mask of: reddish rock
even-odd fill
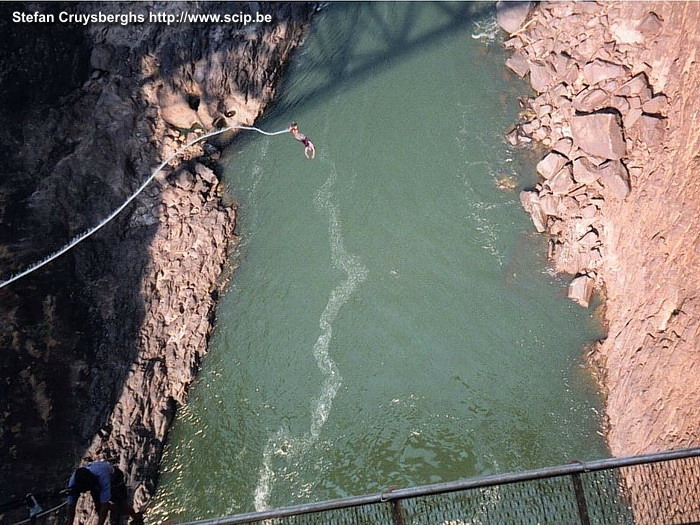
[[[649,147],[658,145],[662,142],[665,132],[666,125],[665,123],[665,119],[645,114],[640,117],[638,124],[641,139]]]
[[[540,207],[544,214],[548,216],[558,216],[560,212],[559,211],[559,206],[561,202],[561,197],[556,195],[551,194],[547,194],[540,197]]]
[[[569,86],[563,83],[560,83],[551,89],[549,95],[554,98],[561,97],[570,98],[572,94],[572,90],[571,86]]]
[[[526,56],[523,52],[519,51],[515,51],[506,61],[506,66],[522,78],[529,72],[530,66]]]
[[[591,155],[608,159],[622,159],[626,154],[626,145],[624,140],[619,116],[609,113],[596,113],[587,115],[576,115],[572,117],[571,130],[575,145],[587,153]]]
[[[557,53],[552,55],[551,61],[556,72],[559,78],[564,77],[567,71],[568,65],[573,64],[573,60],[566,55],[562,53]]]
[[[583,63],[589,62],[596,53],[599,47],[594,38],[588,38],[584,40],[572,50],[572,56]]]
[[[647,76],[643,73],[639,73],[625,83],[618,89],[616,94],[623,96],[630,97],[639,96],[649,86]]]
[[[536,168],[538,173],[545,179],[548,179],[560,171],[568,161],[569,159],[559,153],[554,152],[550,152],[538,163]]]
[[[603,81],[598,84],[600,88],[607,92],[611,94],[615,94],[621,85],[622,83],[620,79],[609,79]]]
[[[623,199],[627,197],[631,190],[629,176],[627,169],[620,161],[615,160],[611,160],[606,162],[598,168],[600,175],[600,180],[612,196],[618,199]]]
[[[546,117],[547,117],[551,114],[553,107],[549,104],[540,104],[536,109],[537,118],[542,119]]]
[[[577,83],[579,79],[580,73],[580,69],[578,65],[572,60],[569,66],[568,65],[564,75],[562,79],[565,83],[569,85],[573,85]]]
[[[533,121],[527,122],[522,125],[522,128],[523,132],[529,135],[532,135],[535,131],[541,127],[541,123],[538,119],[534,119]]]
[[[594,279],[587,275],[577,275],[571,282],[568,288],[568,297],[576,302],[585,308],[588,308],[594,287]]]
[[[648,101],[653,97],[653,92],[651,88],[647,86],[646,88],[642,89],[642,90],[639,95],[640,98],[642,103],[646,103]]]
[[[584,184],[591,184],[600,178],[600,172],[597,166],[591,162],[587,157],[579,157],[573,161],[573,176],[576,182]]]
[[[555,84],[556,73],[553,67],[550,63],[542,61],[535,61],[530,64],[530,80],[532,88],[539,93],[545,92],[549,88]]]
[[[623,122],[625,129],[629,129],[632,128],[642,115],[643,113],[641,108],[631,108],[624,117]]]
[[[529,1],[503,1],[499,0],[496,4],[497,14],[497,22],[500,27],[510,34],[515,32],[522,27],[529,15],[533,3]]]
[[[568,157],[572,149],[573,145],[573,141],[570,137],[565,137],[560,139],[552,146],[552,150],[561,154]]]
[[[592,85],[610,79],[622,77],[626,74],[626,68],[621,65],[597,59],[584,66],[583,71],[584,77],[587,82]]]
[[[611,98],[609,94],[601,89],[591,88],[586,88],[575,96],[572,102],[575,110],[586,113],[589,113],[609,106]]]
[[[618,110],[622,115],[626,115],[630,108],[630,103],[626,97],[617,96],[613,96],[610,100],[610,106]]]
[[[646,36],[654,36],[658,34],[662,28],[662,21],[655,12],[649,12],[641,21],[637,27],[637,30],[641,33]]]
[[[535,191],[522,191],[520,194],[520,202],[523,207],[531,216],[536,230],[540,233],[544,232],[546,228],[546,216],[543,211],[540,204],[539,194]]]
[[[567,165],[560,170],[546,182],[554,195],[565,195],[571,191],[575,185],[575,183],[572,177],[572,173],[571,166]]]
[[[643,103],[642,107],[643,113],[654,114],[665,114],[667,110],[668,106],[668,99],[665,95],[661,94],[650,99]]]
[[[536,130],[534,134],[534,138],[535,138],[546,145],[552,141],[548,138],[551,130],[548,126],[543,126]]]
[[[538,15],[523,33],[524,50],[531,57],[542,59],[549,44],[531,45],[535,41],[556,37],[554,49],[586,62],[594,58],[627,66],[638,75],[630,79],[605,79],[595,86],[609,91],[612,98],[608,106],[618,109],[625,126],[619,133],[626,142],[610,163],[599,160],[602,155],[573,163],[574,180],[594,179],[581,195],[578,185],[566,196],[539,195],[539,210],[547,216],[547,226],[552,239],[548,246],[557,270],[578,273],[569,295],[582,304],[588,304],[593,281],[606,283],[606,337],[593,358],[600,367],[606,390],[606,417],[609,445],[615,456],[691,446],[698,443],[697,421],[700,402],[700,374],[695,373],[700,309],[693,269],[698,266],[698,189],[693,179],[697,149],[690,146],[697,133],[697,103],[698,97],[697,36],[700,32],[700,4],[664,2],[543,2],[538,7]],[[655,497],[641,487],[634,489],[650,504],[630,509],[635,523],[653,524],[692,520],[692,509],[667,494]],[[584,73],[563,80],[560,62],[554,61],[557,82],[565,82],[578,93],[585,85]],[[558,112],[563,136],[573,136],[570,110]],[[568,195],[575,195],[580,222],[567,215]],[[556,109],[566,96],[572,104],[573,94],[555,95],[554,88],[546,92]],[[649,82],[653,83],[654,92],[672,94],[669,108],[654,97]],[[567,157],[577,159],[584,141],[579,136]],[[630,163],[628,178],[618,160],[625,151]],[[568,18],[554,17],[553,3],[560,12],[572,11]],[[604,134],[605,126],[590,127],[590,135]],[[640,188],[620,202],[610,202],[628,194],[631,184]],[[646,141],[664,144],[649,151],[643,146]],[[552,218],[560,207],[564,221]],[[600,271],[600,276],[587,274],[592,267]],[[669,115],[668,123],[652,117]],[[663,137],[663,124],[673,124]],[[595,178],[601,169],[606,180]]]
[[[640,98],[638,97],[625,97],[629,104],[631,109],[641,108],[642,106],[642,102]]]

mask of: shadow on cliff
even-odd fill
[[[139,348],[138,329],[145,315],[140,280],[149,261],[148,246],[156,227],[146,227],[128,236],[128,211],[94,237],[45,267],[0,290],[0,456],[0,503],[29,492],[52,490],[65,486],[69,471],[80,458],[93,435],[103,427]],[[0,160],[0,267],[4,278],[51,253],[77,234],[94,225],[125,199],[140,176],[125,145],[114,147],[113,143],[127,144],[133,122],[108,122],[109,112],[96,89],[84,91],[94,72],[90,66],[90,46],[83,27],[67,24],[11,23],[13,11],[34,12],[36,6],[5,4],[0,10],[0,27],[6,37],[0,45],[0,90],[4,94],[0,109],[5,124],[0,132],[4,145]],[[40,12],[57,15],[66,5],[38,6]],[[148,154],[159,154],[153,147]]]
[[[53,489],[59,481],[57,465],[73,463],[87,439],[78,416],[91,401],[83,391],[75,392],[72,387],[76,379],[84,374],[84,385],[91,370],[84,366],[94,355],[96,331],[90,329],[91,307],[76,276],[76,257],[72,254],[0,291],[0,455],[8,459],[0,462],[0,502],[29,491]],[[5,36],[0,47],[0,90],[3,94],[0,111],[4,124],[0,132],[4,146],[0,155],[0,266],[3,278],[47,254],[54,246],[71,233],[63,202],[55,201],[45,209],[30,209],[29,198],[58,163],[73,152],[68,134],[59,128],[65,121],[59,114],[69,103],[65,98],[76,92],[89,76],[89,55],[83,31],[66,25],[12,23],[12,13],[30,11],[25,4],[4,4],[0,10],[0,29]],[[58,14],[58,5],[46,8],[43,12]],[[75,189],[75,181],[64,180],[64,187]]]
[[[12,23],[14,11],[52,13],[80,9],[109,12],[124,8],[94,4],[6,4],[0,7],[0,28],[6,36],[0,46],[0,87],[5,96],[0,103],[0,115],[6,123],[0,131],[4,147],[0,155],[0,275],[3,279],[54,252],[78,234],[96,225],[125,200],[151,172],[161,157],[160,144],[146,139],[159,113],[142,95],[143,60],[165,55],[158,77],[187,79],[194,63],[223,48],[232,53],[249,53],[244,58],[254,61],[259,50],[245,38],[245,32],[231,26],[194,24],[171,27],[149,23],[141,27],[108,24],[91,33],[93,26],[53,23]],[[142,343],[139,332],[147,315],[144,294],[152,288],[142,281],[149,271],[150,246],[159,225],[142,218],[160,204],[160,186],[155,185],[102,230],[51,263],[0,291],[0,455],[8,460],[0,462],[0,502],[31,492],[60,488],[96,433],[110,434],[109,415],[120,394]],[[250,78],[246,84],[248,97],[265,97],[265,75],[248,75],[245,66],[238,64],[234,75],[220,74],[217,79],[235,86],[239,75]],[[246,8],[247,4],[205,4],[210,11],[233,12]],[[282,18],[298,8],[282,5],[275,9]],[[147,12],[154,6],[142,4],[130,9]],[[148,435],[138,438],[145,442],[156,439]]]

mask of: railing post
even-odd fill
[[[583,485],[579,473],[572,473],[571,477],[578,509],[579,518],[582,525],[590,525],[590,521],[588,511]]]
[[[403,513],[400,502],[400,500],[391,500],[392,511],[393,523],[395,525],[405,525]]]

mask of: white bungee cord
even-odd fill
[[[161,170],[172,160],[193,145],[201,141],[226,132],[237,129],[254,131],[264,135],[271,136],[284,134],[289,132],[289,128],[273,132],[268,132],[253,126],[233,125],[212,131],[200,136],[184,145],[163,161],[154,171],[139,187],[136,191],[132,194],[116,209],[107,217],[95,226],[79,235],[60,249],[42,260],[31,265],[24,270],[12,276],[6,280],[0,283],[0,289],[18,280],[35,271],[59,257],[98,231],[115,218],[120,213],[147,187]]]

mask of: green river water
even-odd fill
[[[390,3],[329,5],[316,17],[311,35],[294,59],[276,105],[258,125],[274,132],[296,120],[317,146],[317,160],[305,160],[302,146],[287,135],[268,137],[252,133],[241,135],[226,154],[225,183],[240,206],[238,230],[242,240],[231,262],[239,267],[218,308],[216,332],[188,404],[179,411],[165,454],[159,491],[148,517],[154,522],[203,518],[416,485],[607,456],[599,431],[598,400],[582,360],[583,346],[602,334],[591,313],[566,300],[566,282],[548,273],[544,238],[537,236],[514,191],[501,191],[495,182],[504,175],[514,176],[519,189],[533,183],[533,163],[503,141],[504,132],[517,118],[517,97],[523,86],[504,70],[504,55],[491,4]]]

